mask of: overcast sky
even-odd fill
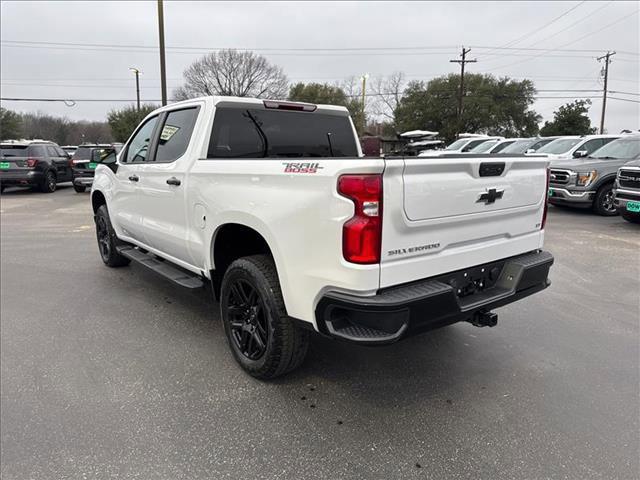
[[[404,2],[210,2],[165,2],[165,30],[169,92],[181,84],[182,72],[191,62],[211,49],[226,48],[254,49],[282,67],[292,81],[336,82],[348,76],[383,75],[398,71],[405,72],[409,80],[424,79],[460,70],[448,60],[456,57],[462,44],[471,47],[470,57],[479,60],[467,70],[534,80],[539,97],[594,97],[590,113],[593,125],[599,125],[602,83],[597,57],[609,50],[617,51],[610,66],[609,89],[617,92],[608,103],[606,128],[609,132],[640,128],[640,102],[640,93],[639,66],[640,32],[639,2]],[[157,11],[155,1],[143,2],[33,2],[1,1],[1,97],[92,99],[135,99],[135,81],[129,66],[141,69],[142,101],[160,100]],[[22,111],[40,111],[75,119],[104,120],[109,109],[124,103],[102,102],[79,102],[72,108],[59,103],[3,101],[1,106]],[[547,120],[568,98],[539,98],[533,108]],[[306,48],[312,51],[285,51]],[[180,50],[175,47],[195,47]]]

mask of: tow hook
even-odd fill
[[[481,311],[477,312],[467,321],[473,325],[477,327],[483,327],[487,326],[489,327],[493,327],[497,325],[498,317],[497,313],[490,312]]]

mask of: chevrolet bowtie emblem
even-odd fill
[[[477,202],[485,202],[486,204],[490,204],[495,203],[496,200],[502,198],[504,193],[504,189],[500,190],[494,188],[490,188],[485,192],[480,194]]]

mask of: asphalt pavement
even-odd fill
[[[550,207],[546,246],[556,257],[550,289],[499,310],[499,326],[490,329],[458,324],[382,348],[358,347],[315,336],[304,365],[291,375],[268,384],[251,378],[234,363],[226,343],[216,304],[206,291],[188,292],[135,265],[118,269],[105,268],[98,255],[88,194],[76,194],[70,186],[49,194],[10,189],[0,197],[1,261],[0,385],[1,479],[372,479],[639,479],[640,425],[640,227],[616,218],[604,218],[585,212]]]

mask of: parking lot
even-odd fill
[[[136,265],[119,269],[105,268],[98,255],[88,194],[76,194],[70,186],[62,186],[53,195],[14,189],[3,193],[1,203],[1,371],[2,479],[103,478],[179,479],[184,478],[352,478],[631,479],[639,477],[639,353],[640,229],[618,218],[550,207],[545,247],[555,255],[551,287],[544,292],[499,310],[499,326],[491,329],[459,324],[382,348],[358,347],[314,336],[306,363],[291,375],[270,383],[257,381],[241,371],[228,350],[216,305],[207,291],[190,294]]]

